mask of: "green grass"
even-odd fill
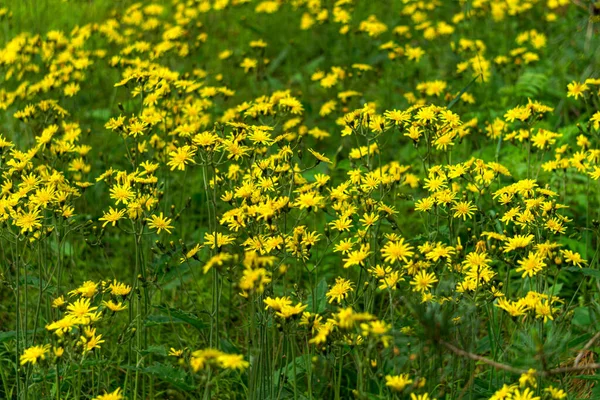
[[[0,398],[96,399],[121,387],[127,399],[253,399],[390,398],[487,399],[506,384],[522,393],[525,387],[544,400],[550,385],[567,391],[569,399],[598,397],[595,373],[574,366],[578,353],[586,364],[596,363],[599,305],[598,279],[600,196],[594,175],[600,138],[590,119],[599,109],[598,87],[591,84],[583,99],[567,97],[567,84],[600,77],[598,21],[583,2],[549,10],[546,1],[532,1],[532,9],[495,19],[484,1],[360,1],[336,4],[352,16],[347,33],[342,33],[334,1],[308,2],[283,2],[275,14],[256,12],[262,2],[231,3],[222,10],[203,10],[203,1],[158,2],[165,10],[155,17],[146,8],[152,1],[6,0],[9,14],[0,18],[0,134],[22,151],[35,148],[50,124],[59,127],[47,145],[40,145],[25,169],[12,168],[21,155],[0,147],[3,192],[0,196],[0,372]],[[89,280],[100,285],[90,301],[103,312],[100,322],[81,323],[61,337],[45,328],[69,312],[51,303],[62,294],[71,305],[80,295],[69,293]],[[323,343],[312,343],[319,330],[300,323],[301,313],[284,319],[265,299],[285,296],[315,316],[337,323]],[[138,215],[113,195],[120,178],[97,179],[110,169],[128,174],[148,168],[143,162],[157,163],[157,170],[136,175],[135,196],[146,196]],[[517,317],[502,309],[496,290],[513,302],[532,292],[560,297],[548,322],[540,318],[541,299]],[[456,287],[468,283],[469,255],[486,252],[492,277],[463,292]],[[136,136],[104,126],[112,119],[125,116],[125,125],[156,112],[159,121]],[[207,355],[206,368],[195,368],[204,356],[193,351],[210,348],[242,356],[249,365],[236,370]],[[461,163],[468,172],[444,180],[453,197],[445,206],[441,192],[426,189],[427,181]],[[531,100],[549,106],[553,110],[510,123],[506,112]],[[50,348],[45,360],[20,366],[24,349],[46,344],[66,349],[60,358]],[[346,183],[349,229],[339,232],[333,227],[344,207],[329,195]],[[355,252],[370,248],[361,265],[344,266],[351,256],[333,250],[344,239],[352,239]],[[448,132],[440,111],[449,109],[461,119],[446,150],[435,141]],[[412,253],[395,262],[385,258],[381,250],[396,240],[393,235],[401,236]],[[63,116],[39,108],[26,120],[16,117],[29,105],[52,99],[69,112]],[[512,251],[487,233],[534,236],[533,243]],[[524,279],[519,268],[532,251],[545,263],[535,275]],[[428,301],[415,289],[417,269],[434,274]],[[59,188],[73,193],[64,200],[40,204],[38,190]],[[18,63],[4,62],[15,37],[24,33],[32,41],[15,55]],[[88,353],[77,343],[95,336],[83,327],[92,324],[106,342]],[[128,296],[111,296],[101,284],[115,279],[133,288]],[[419,123],[417,103],[435,104],[436,123]],[[426,39],[424,23],[452,25],[453,33]],[[352,283],[346,298],[334,302],[330,295],[338,277]],[[248,274],[262,272],[272,280],[243,294]],[[377,265],[403,275],[403,280],[386,289]],[[61,140],[67,121],[82,129],[70,148]],[[21,230],[22,216],[40,210],[42,226]],[[540,150],[533,139],[542,129],[561,135]],[[372,37],[362,27],[374,15],[388,30]],[[170,166],[176,150],[187,151],[194,149],[182,171]],[[336,84],[327,88],[314,75],[344,69]],[[385,110],[409,110],[410,122],[396,126]],[[303,108],[296,114],[276,97],[285,89]],[[408,374],[413,383],[395,391],[385,377]],[[173,233],[158,233],[151,216],[165,215]],[[302,192],[322,197],[320,207],[302,208]],[[418,88],[433,80],[447,84],[438,96]],[[92,30],[81,46],[71,44],[72,35],[87,25]],[[546,36],[546,45],[537,48],[523,37],[533,31]],[[222,146],[204,146],[195,134],[212,132]],[[233,243],[216,247],[206,234],[229,234]],[[587,261],[580,270],[559,249],[577,252]],[[454,208],[461,200],[475,207],[472,215],[457,217]],[[490,62],[486,82],[473,72],[473,63]],[[343,309],[370,315],[344,326]],[[109,209],[124,211],[115,226],[102,224]],[[415,211],[416,203],[431,196],[438,202],[427,212]],[[129,307],[111,314],[101,302],[110,298]],[[233,209],[245,217],[239,230],[224,217]],[[517,184],[513,198],[503,205],[496,193]],[[237,137],[248,153],[238,159],[229,145]],[[45,76],[58,77],[48,90],[32,91]],[[243,113],[262,101],[268,111],[255,117]],[[272,201],[287,195],[290,204],[267,213]],[[421,60],[410,60],[404,54],[416,46],[425,50]],[[244,133],[221,119],[233,114],[232,120],[249,125]],[[536,369],[535,383],[518,383],[529,368]],[[259,126],[272,134],[263,142],[252,142]],[[559,157],[570,160],[566,165],[549,170],[546,163]],[[65,96],[66,83],[77,83],[81,89],[74,97]],[[331,100],[337,101],[333,113],[321,116],[321,106]],[[245,58],[257,59],[257,67],[247,72],[240,65]],[[48,31],[62,31],[66,39],[58,44],[48,37]],[[507,140],[508,134],[528,130],[530,139]],[[556,234],[547,225],[555,217],[566,229]],[[418,143],[407,137],[409,125],[422,132]],[[47,170],[64,176],[64,187],[48,178]],[[182,26],[182,35],[166,41],[164,33]],[[523,189],[524,179],[535,179],[538,191]],[[333,163],[318,162],[309,148],[327,156]],[[517,222],[500,219],[519,206]],[[559,245],[545,255],[538,246],[546,242]],[[184,80],[199,83],[199,89],[186,93]],[[114,85],[133,71],[137,75],[125,86]],[[331,180],[321,186],[305,187],[325,175]],[[379,117],[386,123],[382,132],[369,123]],[[379,151],[367,156],[361,146],[378,145]],[[74,206],[74,217],[61,218],[65,206]],[[511,174],[485,176],[500,167],[505,166]],[[316,18],[312,29],[300,29],[307,17]],[[167,43],[173,48],[156,57],[152,53]],[[251,264],[252,245],[264,252]],[[540,58],[527,63],[520,54],[530,52]],[[225,87],[234,95],[203,93]],[[263,39],[267,48],[253,48],[249,43]],[[185,256],[197,244],[205,244],[194,256]],[[480,170],[469,163],[474,157],[485,164]],[[486,48],[480,52],[468,47],[478,41]],[[181,358],[169,355],[170,348],[183,350]],[[112,37],[106,21],[118,21]],[[494,136],[492,127],[506,126],[501,135]],[[70,68],[88,57],[90,66]],[[41,182],[25,191],[33,175]],[[324,138],[314,137],[317,128],[330,134]],[[382,334],[367,325],[382,322]],[[379,217],[370,228],[366,221],[371,214]],[[395,214],[376,208],[382,204],[395,209]],[[158,93],[157,105],[143,103]],[[353,64],[366,64],[372,68],[362,72]],[[448,246],[452,255],[434,256]],[[363,181],[349,180],[360,169]],[[233,52],[229,58],[218,57],[225,49]],[[281,239],[278,245],[266,251],[264,246]],[[191,125],[191,135],[176,133]],[[393,30],[406,25],[409,35]],[[391,181],[371,183],[382,175]],[[545,21],[551,11],[558,20]]]

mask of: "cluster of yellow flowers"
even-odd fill
[[[62,296],[55,298],[52,303],[53,308],[66,310],[62,318],[46,325],[46,329],[56,335],[57,344],[53,349],[56,357],[62,357],[65,350],[62,345],[67,343],[73,345],[73,351],[79,346],[84,356],[88,352],[101,347],[100,344],[106,342],[102,338],[102,334],[96,335],[96,327],[107,313],[116,313],[124,310],[128,307],[123,303],[131,291],[131,286],[116,281],[110,282],[100,282],[86,281],[78,288],[69,292],[69,296],[78,296],[76,300],[69,302]],[[36,364],[39,359],[43,360],[51,345],[47,344],[42,346],[33,346],[25,350],[21,358],[21,364],[29,363]],[[68,336],[73,333],[79,335],[79,341],[69,341]],[[111,296],[109,300],[99,300],[103,293],[107,293]],[[95,307],[92,302],[96,300],[100,303]],[[99,291],[99,286],[103,289]]]
[[[144,1],[113,11],[110,17],[63,32],[19,33],[2,44],[0,106],[7,116],[0,142],[0,250],[8,268],[0,270],[0,285],[7,279],[16,299],[14,364],[2,378],[0,397],[17,398],[28,391],[47,397],[78,392],[96,400],[160,398],[173,389],[203,398],[409,398],[413,400],[462,397],[468,389],[494,400],[565,399],[570,386],[552,376],[564,373],[574,349],[552,350],[591,339],[592,308],[599,291],[582,277],[598,277],[598,188],[594,184],[600,177],[600,78],[589,77],[563,85],[559,105],[519,94],[519,79],[537,79],[548,66],[548,46],[559,38],[551,28],[575,8],[565,0],[398,1],[392,17],[376,3],[353,0],[320,1],[174,0],[161,4]],[[474,31],[483,22],[507,27],[502,44],[490,33]],[[344,44],[322,57],[322,43],[308,43],[311,34]],[[238,15],[230,31],[241,39],[231,43],[219,22]],[[275,23],[284,39],[265,34]],[[587,373],[578,358],[572,370]],[[541,16],[550,28],[530,23]],[[0,19],[10,17],[10,10],[0,7]]]

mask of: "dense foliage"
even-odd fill
[[[596,372],[600,333],[600,76],[599,3],[589,0],[295,0],[41,1],[37,4],[13,0],[0,11],[0,399],[412,399],[487,399],[528,400],[600,398]]]

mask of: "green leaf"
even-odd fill
[[[167,314],[164,316],[158,316],[162,317],[157,320],[164,321],[165,316],[174,322],[181,322],[186,323],[194,327],[198,330],[201,331],[208,328],[210,325],[206,323],[197,317],[190,313],[188,313],[182,310],[163,306],[153,306],[157,309]],[[153,322],[157,322],[156,318]]]
[[[562,290],[563,284],[561,283],[557,283],[557,284],[550,287],[544,292],[544,294],[556,296],[558,296],[561,290]]]
[[[589,308],[585,307],[579,307],[574,310],[573,316],[573,320],[572,321],[574,325],[585,326],[587,326],[591,324],[591,318]]]
[[[278,55],[273,61],[269,63],[269,65],[266,69],[266,73],[271,76],[275,71],[282,63],[285,59],[289,53],[290,49],[290,48],[289,44],[288,46],[284,47]]]
[[[516,96],[523,97],[533,98],[539,95],[544,89],[549,78],[544,74],[539,73],[530,71],[526,71],[525,73],[518,78],[517,82],[514,87]]]
[[[147,374],[152,375],[159,379],[172,385],[182,390],[188,391],[196,389],[196,386],[194,386],[190,377],[184,370],[180,368],[176,369],[169,365],[159,363],[155,363],[151,366],[143,369],[142,371]]]
[[[283,374],[287,379],[285,380],[289,381],[300,380],[304,375],[306,370],[305,365],[305,360],[306,356],[298,356],[294,361],[287,364],[281,368],[275,371],[273,377],[273,381],[275,384],[279,384],[279,379]]]
[[[588,276],[593,277],[597,279],[600,279],[600,270],[590,269],[592,268],[587,268],[570,267],[565,269],[567,270],[576,272],[579,271],[585,275]]]
[[[316,300],[316,305],[313,305],[313,297],[311,293],[308,298],[308,305],[307,309],[313,312],[317,313],[322,313],[324,310],[325,312],[326,304],[327,283],[325,278],[322,278],[319,282],[315,290],[316,290],[315,296]]]
[[[171,323],[178,324],[185,323],[185,322],[175,318],[170,317],[166,315],[149,315],[146,319],[144,325],[147,327],[151,327],[160,325],[171,324]]]
[[[255,25],[251,24],[246,20],[240,20],[240,25],[262,36],[264,34],[264,30],[260,28]]]
[[[198,265],[200,263],[195,260],[190,260],[182,264],[176,265],[166,272],[160,280],[161,287],[166,290],[172,290],[177,288],[184,283],[188,282],[193,279],[193,275],[190,273],[190,269]],[[161,257],[161,259],[165,258],[167,259],[170,257],[165,255]]]
[[[90,111],[85,114],[87,114],[92,118],[101,121],[103,123],[108,120],[109,120],[112,115],[112,113],[110,109],[106,108],[101,108],[103,109],[93,109]]]
[[[476,76],[466,85],[452,101],[448,104],[447,108],[450,109],[456,104],[461,97],[475,82],[479,77],[480,76]]]
[[[239,354],[241,352],[239,348],[236,346],[229,340],[225,338],[221,338],[220,340],[221,348],[225,353],[235,354]]]
[[[12,331],[0,332],[0,343],[2,343],[6,341],[15,339],[16,337],[16,331]],[[35,330],[29,330],[24,333],[28,336],[33,334]],[[45,331],[45,328],[38,328],[35,332],[37,333]]]
[[[25,277],[21,277],[19,281],[21,286],[31,286],[37,288],[40,286],[40,279],[36,276],[32,275],[28,275],[26,280],[25,281]],[[41,280],[41,284],[45,292],[52,294],[56,293],[56,287],[52,285],[48,285],[46,281],[45,280]]]
[[[325,56],[320,56],[316,58],[307,63],[304,68],[308,73],[312,73],[315,72],[318,67],[321,63],[325,61]]]
[[[150,354],[157,355],[165,357],[168,355],[166,348],[164,345],[151,345],[146,349],[142,350],[141,353],[143,355],[148,355]]]

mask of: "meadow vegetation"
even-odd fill
[[[414,399],[534,400],[599,398],[600,300],[600,3],[590,0],[119,0],[10,0],[0,7],[0,399]]]

